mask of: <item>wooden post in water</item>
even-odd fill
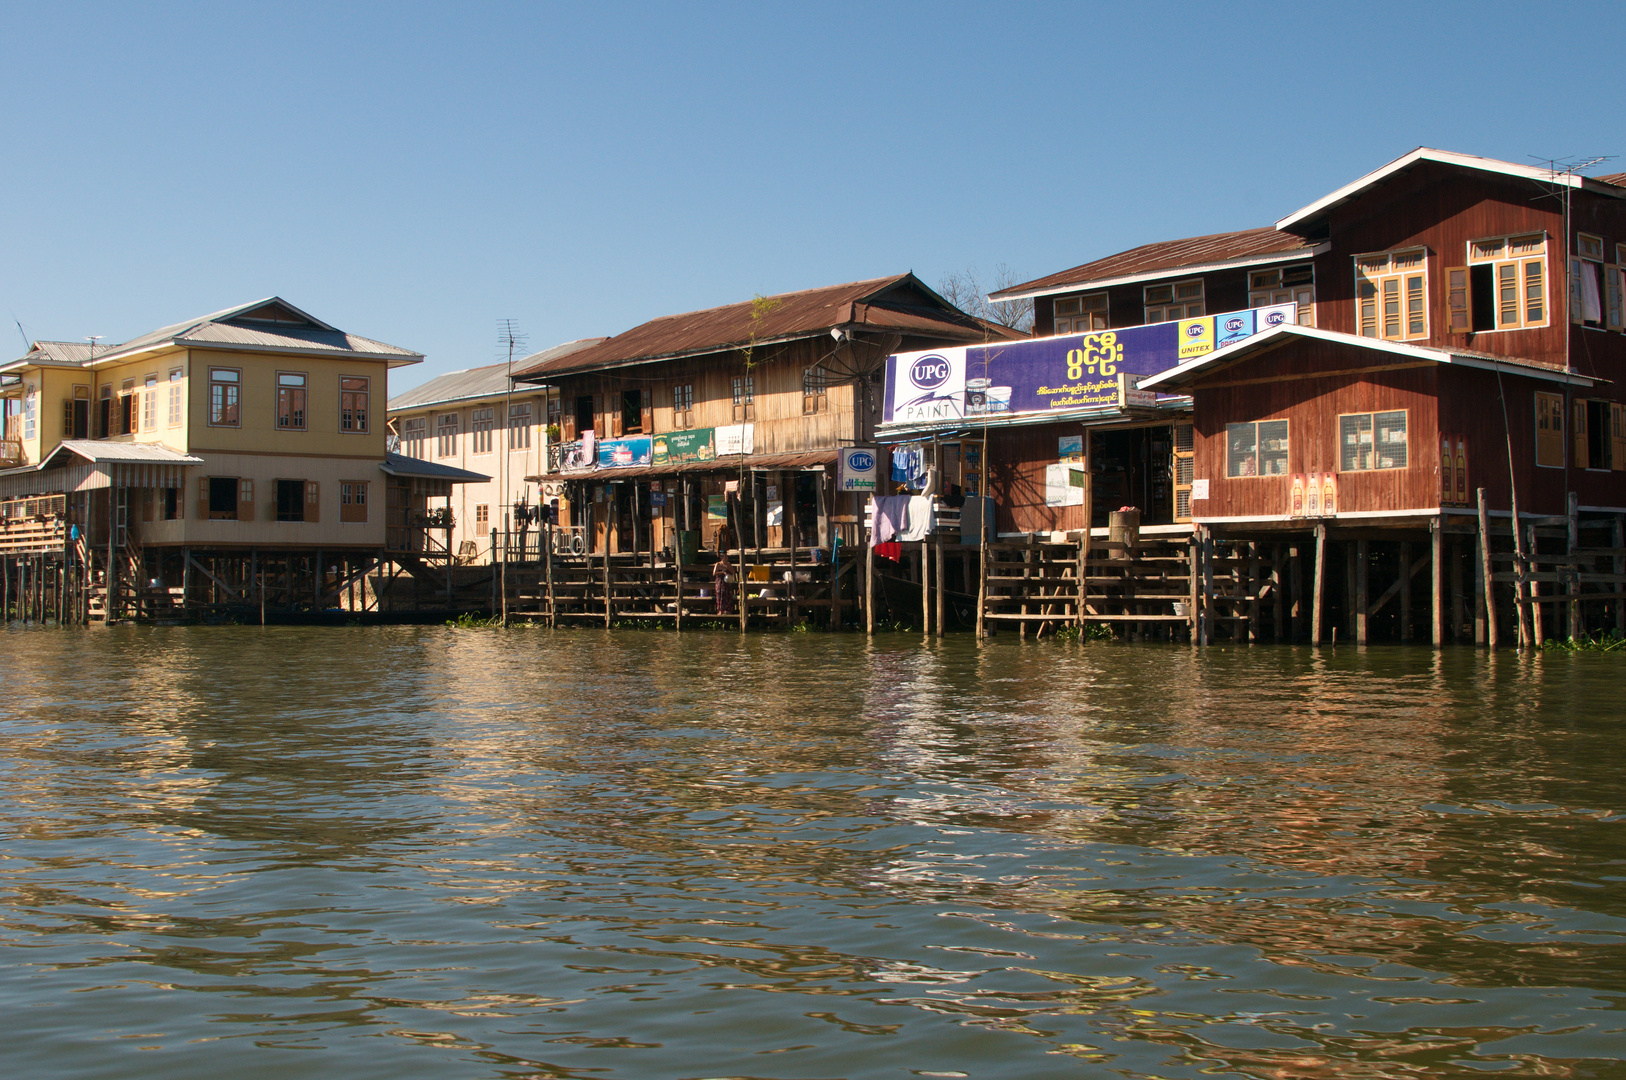
[[[1214,544],[1212,531],[1205,525],[1202,529],[1202,546],[1201,550],[1202,570],[1201,641],[1205,646],[1211,643],[1214,629],[1214,610],[1213,601],[1214,595],[1213,562]]]
[[[1326,552],[1326,524],[1318,523],[1315,528],[1315,559],[1313,577],[1311,644],[1318,646],[1321,642],[1324,616],[1324,588]]]
[[[1538,541],[1536,527],[1533,523],[1525,527],[1529,547],[1526,553],[1528,560],[1527,568],[1524,574],[1527,582],[1526,595],[1527,604],[1533,629],[1533,637],[1527,637],[1527,645],[1532,648],[1538,648],[1547,640],[1544,610],[1540,602],[1540,583],[1534,579]]]
[[[548,626],[556,628],[556,602],[553,569],[555,541],[555,528],[551,520],[545,526],[542,542],[545,546],[544,556],[546,597],[548,608]]]
[[[945,565],[945,555],[941,532],[937,531],[935,538],[935,574],[937,587],[936,600],[936,632],[938,637],[943,636],[946,611]]]
[[[1568,588],[1571,597],[1568,604],[1568,638],[1573,641],[1585,634],[1585,628],[1579,594],[1579,564],[1575,563],[1567,570]],[[1578,515],[1578,494],[1572,490],[1568,493],[1567,510],[1567,535],[1568,547],[1567,554],[1572,560],[1580,547]]]
[[[1369,597],[1368,581],[1369,575],[1369,541],[1359,539],[1355,544],[1355,603],[1356,617],[1355,630],[1356,644],[1363,646],[1368,645]]]
[[[1412,594],[1410,569],[1411,565],[1411,545],[1409,541],[1400,541],[1399,570],[1400,602],[1400,634],[1402,642],[1409,642],[1412,637]]]
[[[1615,602],[1615,623],[1617,633],[1626,636],[1626,581],[1621,580],[1626,574],[1626,557],[1622,556],[1621,551],[1626,545],[1626,523],[1621,515],[1616,515],[1612,523],[1612,546],[1616,553],[1613,559],[1613,573],[1617,579],[1614,584]]]
[[[1444,550],[1443,516],[1437,516],[1431,524],[1431,633],[1433,647],[1438,648],[1443,645],[1445,632],[1444,569]],[[1402,570],[1409,573],[1409,565]]]
[[[872,529],[865,547],[864,584],[864,609],[867,634],[873,634],[875,629],[874,596],[875,550],[874,538]]]
[[[1488,525],[1488,515],[1485,489],[1481,486],[1477,491],[1480,558],[1478,568],[1484,612],[1482,620],[1482,634],[1476,626],[1476,639],[1483,638],[1488,648],[1494,651],[1499,645],[1499,629],[1497,623],[1494,596],[1494,576],[1490,550],[1490,535]]]

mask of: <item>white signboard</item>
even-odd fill
[[[874,447],[850,447],[840,450],[838,458],[838,491],[849,492],[875,492],[878,488],[878,455]]]
[[[1209,497],[1209,481],[1206,477],[1201,479],[1193,479],[1190,491],[1190,498],[1194,501],[1207,500]]]
[[[962,347],[900,356],[894,385],[888,387],[891,397],[891,423],[917,423],[959,419],[962,415],[966,383],[966,349]]]
[[[731,455],[748,455],[754,453],[754,424],[741,424],[714,428],[715,455],[719,457]]]
[[[1045,478],[1045,505],[1050,506],[1081,506],[1083,502],[1083,486],[1073,486],[1071,478],[1073,473],[1080,470],[1080,466],[1067,462],[1047,464]]]

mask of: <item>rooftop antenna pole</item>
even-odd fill
[[[524,348],[527,337],[517,329],[517,321],[511,318],[498,319],[498,348],[506,352],[506,371],[502,433],[503,443],[500,449],[499,472],[499,504],[502,514],[502,546],[499,567],[501,599],[500,606],[501,625],[508,626],[507,599],[506,560],[510,524],[509,495],[507,485],[508,463],[513,441],[511,408],[512,368],[515,352]]]
[[[25,353],[32,350],[32,345],[22,325],[19,320],[14,319],[14,322],[23,341],[25,348]]]

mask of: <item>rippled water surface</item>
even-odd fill
[[[1626,1076],[1626,663],[1612,654],[1493,660],[1468,652],[1184,648],[903,637],[393,628],[121,628],[91,632],[14,629],[1,633],[0,775],[0,1068],[13,1077],[323,1077],[822,1078],[1279,1077]]]

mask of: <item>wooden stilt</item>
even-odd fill
[[[1571,597],[1568,603],[1567,633],[1569,640],[1573,641],[1585,635],[1585,627],[1580,600],[1578,596],[1580,586],[1578,565],[1570,565],[1567,569],[1568,588],[1558,590],[1570,593]],[[1573,558],[1580,547],[1578,511],[1578,494],[1571,490],[1567,500],[1567,555]]]
[[[1410,568],[1411,564],[1411,543],[1403,540],[1400,544],[1400,559],[1398,568],[1400,589],[1400,634],[1402,642],[1409,642],[1412,638],[1412,596]]]
[[[1454,642],[1460,641],[1466,621],[1464,602],[1462,547],[1459,537],[1454,536],[1450,539],[1447,561],[1450,571],[1449,584],[1450,606],[1450,615],[1447,631],[1447,639]]]
[[[922,631],[924,635],[929,637],[931,633],[931,615],[930,560],[927,542],[922,539],[917,555],[918,578],[922,592],[922,614],[923,622]]]
[[[936,632],[939,637],[943,636],[946,613],[945,556],[942,535],[938,532],[934,541],[935,557],[936,599]]]
[[[1324,617],[1324,588],[1326,553],[1326,527],[1324,523],[1318,523],[1315,528],[1315,556],[1313,576],[1311,644],[1318,646],[1321,642]]]
[[[1476,643],[1485,643],[1489,649],[1494,650],[1498,647],[1499,630],[1497,624],[1494,597],[1494,580],[1490,549],[1490,538],[1485,488],[1477,489],[1479,559],[1476,569],[1476,584],[1481,597],[1482,612],[1476,622]]]
[[[1272,597],[1273,641],[1279,643],[1284,639],[1284,601],[1282,585],[1282,563],[1283,547],[1279,543],[1272,546],[1269,576]]]
[[[872,635],[875,630],[874,594],[875,548],[872,530],[865,547],[864,590],[864,609],[867,633]],[[979,627],[981,614],[979,609]]]
[[[1538,553],[1538,538],[1534,524],[1524,527],[1527,540],[1525,577],[1527,582],[1526,593],[1527,604],[1521,606],[1528,609],[1533,629],[1533,637],[1526,637],[1527,646],[1533,648],[1540,647],[1547,639],[1547,630],[1543,605],[1540,601],[1541,591],[1539,582],[1531,579],[1535,569],[1535,558]]]
[[[1369,642],[1368,582],[1369,574],[1369,541],[1359,540],[1354,543],[1355,559],[1355,639],[1357,645],[1366,646]]]
[[[1260,575],[1258,543],[1249,541],[1248,546],[1248,558],[1246,570],[1247,620],[1247,640],[1250,645],[1258,642],[1259,604],[1258,596]]]
[[[1445,637],[1444,558],[1443,518],[1436,517],[1432,523],[1431,536],[1431,630],[1432,644],[1436,649],[1443,645]],[[1403,571],[1409,567],[1409,562]]]
[[[1613,573],[1616,579],[1614,584],[1615,602],[1615,625],[1617,634],[1626,636],[1626,579],[1626,558],[1619,554],[1626,545],[1626,523],[1621,515],[1616,515],[1612,522],[1612,547],[1617,553],[1613,559]]]

